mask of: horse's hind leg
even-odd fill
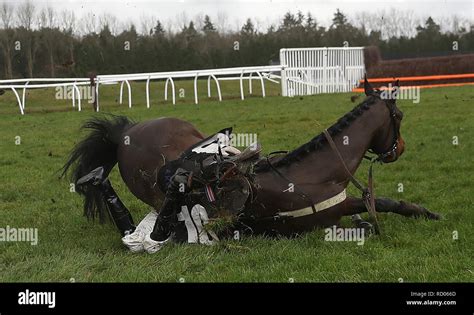
[[[391,199],[385,198],[375,198],[375,207],[377,212],[391,212],[399,214],[404,216],[411,217],[422,217],[433,220],[437,220],[442,217],[438,214],[434,213],[419,205],[403,201],[396,201]],[[348,197],[346,200],[342,211],[344,216],[351,215],[356,215],[360,213],[366,212],[367,210],[363,201],[362,198]]]

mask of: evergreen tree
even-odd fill
[[[347,25],[347,19],[345,15],[338,9],[337,10],[333,17],[332,22],[331,28],[345,28]]]
[[[440,25],[436,24],[432,18],[431,19],[431,15],[426,21],[425,23],[425,27],[419,26],[416,29],[419,35],[420,34],[424,34],[428,36],[437,36],[441,34],[440,31]]]
[[[248,18],[246,22],[242,27],[241,29],[241,33],[242,35],[246,35],[251,36],[249,35],[254,35],[256,32],[254,28],[254,24],[252,22],[250,18]]]
[[[310,12],[307,13],[306,24],[306,29],[309,30],[315,30],[317,28],[317,24],[316,20],[315,20]]]
[[[162,23],[158,20],[156,25],[153,30],[153,35],[156,36],[160,36],[164,34],[165,32],[164,27],[163,29]]]
[[[204,25],[202,29],[205,33],[211,32],[215,32],[217,30],[211,21],[209,16],[207,15],[205,15],[204,21]]]

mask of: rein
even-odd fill
[[[364,155],[364,158],[370,160],[370,165],[368,175],[368,184],[366,188],[354,177],[349,170],[337,147],[327,129],[323,131],[325,136],[334,152],[335,152],[350,180],[354,185],[358,189],[362,192],[362,198],[366,208],[370,216],[373,220],[374,224],[375,233],[380,235],[380,227],[377,219],[377,215],[375,205],[375,198],[373,186],[373,166],[375,162],[383,162],[387,157],[392,156],[397,157],[398,141],[398,134],[395,122],[396,115],[395,108],[390,106],[385,102],[390,112],[391,125],[393,126],[393,144],[386,152],[378,154],[370,150],[370,152],[378,155],[375,157],[371,157]]]
[[[375,206],[375,197],[373,191],[373,173],[372,168],[374,163],[378,161],[378,158],[371,159],[371,163],[369,168],[368,179],[368,186],[364,188],[363,184],[355,178],[349,170],[337,147],[326,128],[323,132],[331,147],[338,157],[342,165],[350,180],[354,185],[358,189],[362,192],[362,198],[370,216],[371,216],[374,222],[374,228],[376,234],[380,234],[380,229],[377,218]]]
[[[275,167],[273,165],[269,159],[270,156],[274,154],[287,153],[287,151],[276,151],[271,153],[266,157],[266,161],[272,170],[283,179],[289,183],[293,183],[292,181],[285,176]],[[309,195],[308,195],[294,184],[293,185],[296,193],[308,201],[313,211],[313,214],[317,212],[313,201]],[[277,215],[276,217],[272,217],[275,218],[279,218]]]

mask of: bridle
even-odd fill
[[[369,159],[371,163],[369,168],[368,177],[368,183],[366,187],[352,175],[348,168],[328,131],[324,129],[324,133],[331,147],[338,157],[344,169],[348,175],[350,180],[354,185],[357,188],[362,192],[362,198],[369,214],[373,218],[375,233],[380,235],[380,229],[377,218],[375,204],[375,196],[373,190],[373,165],[377,162],[382,163],[388,157],[393,156],[397,159],[397,152],[399,140],[398,136],[399,134],[396,124],[396,109],[395,104],[390,104],[379,96],[376,92],[372,92],[370,95],[377,97],[383,101],[389,110],[391,122],[390,122],[393,128],[393,141],[391,147],[386,151],[382,153],[377,153],[372,150],[367,150],[370,152],[376,154],[376,157],[369,157],[365,155],[364,158]]]

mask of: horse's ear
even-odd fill
[[[374,92],[374,90],[368,81],[367,76],[365,73],[364,80],[364,91],[366,95],[367,96],[372,95]]]

